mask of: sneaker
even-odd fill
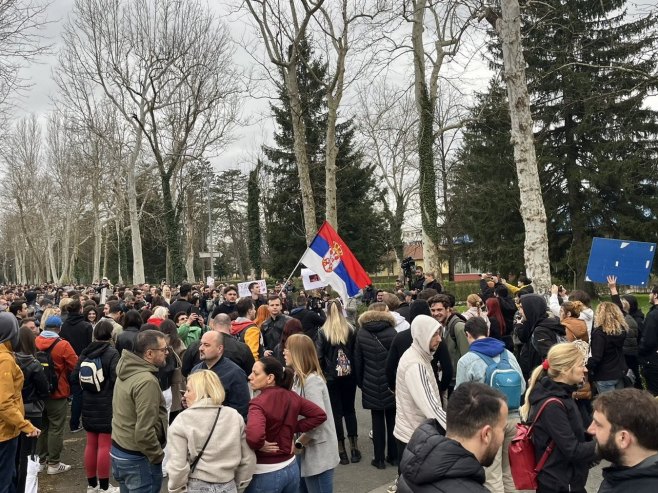
[[[83,426],[81,424],[79,427],[75,429],[71,429],[71,433],[75,433],[79,432],[83,430]]]
[[[49,475],[53,475],[58,474],[69,471],[71,468],[71,466],[60,462],[59,463],[52,465],[49,464],[47,468],[47,474]]]
[[[90,486],[87,486],[87,493],[97,493],[99,490],[99,486],[94,487]]]
[[[388,487],[386,491],[386,493],[397,493],[397,486],[398,478],[396,478],[396,480],[390,485]]]
[[[109,485],[108,489],[106,490],[99,489],[98,488],[97,493],[120,493],[120,488],[116,486]]]
[[[39,467],[38,472],[40,473],[45,471],[47,464],[45,462],[41,462],[39,465]]]
[[[368,434],[370,440],[373,440],[373,430],[370,430]]]

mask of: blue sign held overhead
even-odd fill
[[[649,278],[657,245],[652,243],[602,238],[593,238],[585,280],[594,282],[607,283],[607,276],[612,275],[616,276],[618,284],[638,286],[646,286]]]

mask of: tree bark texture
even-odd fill
[[[518,0],[501,0],[502,17],[497,20],[496,27],[502,41],[502,45],[505,79],[507,87],[512,129],[511,141],[513,145],[519,185],[521,206],[520,210],[525,229],[524,256],[526,273],[533,281],[536,292],[546,294],[550,292],[551,281],[546,222],[546,214],[542,196],[534,144],[533,125],[530,108],[530,103],[525,74],[525,62],[522,49],[520,10]]]

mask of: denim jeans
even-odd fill
[[[19,436],[5,441],[0,442],[0,493],[6,493],[15,491],[15,485],[14,481],[16,472],[15,463],[19,440]]]
[[[623,382],[619,379],[614,380],[596,381],[595,384],[599,394],[602,394],[614,390],[618,388],[623,388]]]
[[[162,464],[151,464],[146,457],[128,454],[113,447],[111,449],[112,473],[115,479],[118,481],[121,493],[159,493],[161,489],[162,479]]]
[[[254,474],[251,482],[244,493],[298,493],[300,478],[300,472],[297,464],[294,460],[292,463],[282,469],[272,472],[260,474]]]
[[[311,476],[303,477],[301,478],[299,486],[299,493],[333,493],[333,483],[334,469],[330,469],[319,474]]]

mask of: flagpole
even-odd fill
[[[289,281],[294,274],[296,270],[299,266],[301,263],[301,257],[300,259],[296,265],[291,273],[283,284],[277,296],[280,296],[281,292],[282,293],[286,286],[288,281]]]
[[[278,294],[279,297],[281,293],[282,293],[286,286],[288,281],[289,281],[301,263],[303,256],[302,257],[297,263],[293,270],[284,283],[281,289]],[[311,245],[317,236],[324,225],[324,222],[323,225],[319,228],[311,242],[307,245],[307,249],[308,249],[308,245]]]

